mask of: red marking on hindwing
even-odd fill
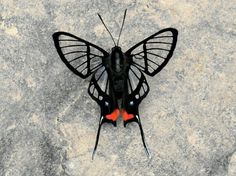
[[[122,112],[122,116],[124,121],[126,121],[132,119],[134,116],[134,114],[128,114],[126,110],[123,109]]]
[[[116,121],[117,117],[118,118],[120,111],[119,113],[119,109],[115,109],[111,114],[107,114],[106,117],[108,119],[114,121]]]

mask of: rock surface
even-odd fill
[[[163,0],[105,0],[60,0],[37,0],[29,1],[1,0],[0,5],[0,99],[0,176],[7,176],[105,176],[141,175],[150,176],[232,176],[236,175],[236,58],[235,46],[236,40],[236,6],[234,1],[208,0],[193,1]],[[96,157],[92,162],[91,156],[94,145],[98,123],[99,109],[97,105],[87,94],[89,79],[83,80],[71,73],[61,61],[54,47],[51,35],[58,30],[67,31],[96,44],[107,50],[114,45],[95,13],[100,12],[113,35],[117,38],[125,7],[128,9],[126,21],[120,44],[124,51],[146,37],[163,28],[174,27],[180,31],[177,46],[173,57],[166,67],[156,76],[148,79],[151,90],[148,96],[139,107],[147,142],[152,158],[148,159],[145,154],[141,141],[137,124],[132,124],[123,129],[123,123],[119,119],[117,129],[108,124],[103,127]]]

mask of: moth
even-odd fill
[[[110,53],[96,45],[69,33],[65,32],[57,32],[53,34],[53,38],[56,49],[61,59],[68,68],[75,74],[84,79],[92,75],[88,89],[88,92],[92,99],[96,101],[100,107],[101,111],[98,129],[92,157],[93,158],[97,148],[101,128],[104,123],[109,123],[116,126],[116,121],[120,115],[123,117],[124,127],[131,122],[136,122],[139,127],[143,145],[148,156],[150,156],[145,140],[138,108],[143,99],[146,97],[149,91],[149,86],[144,75],[153,76],[160,72],[168,62],[172,56],[177,42],[178,31],[173,28],[169,28],[163,29],[140,42],[124,52],[119,45],[119,41],[124,24],[127,10],[125,10],[123,19],[118,39],[116,43],[112,35],[106,26],[100,14],[98,16],[114,42],[114,47],[112,48]]]

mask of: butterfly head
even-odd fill
[[[124,59],[123,54],[120,47],[118,46],[116,46],[112,48],[111,57],[111,69],[116,72],[118,73],[122,71],[123,69],[124,63]]]
[[[112,48],[112,52],[118,51],[117,52],[121,51],[121,47],[117,46],[115,46]]]

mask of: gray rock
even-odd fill
[[[235,142],[236,134],[236,77],[235,60],[236,24],[235,17],[236,7],[234,1],[177,1],[168,0],[164,1],[110,0],[106,1],[96,0],[88,1],[84,0],[76,1],[71,0],[53,1],[40,0],[36,1],[24,1],[2,0],[0,4],[0,99],[0,176],[52,176],[109,175],[184,176],[232,176],[236,174],[236,146]],[[146,157],[141,141],[137,124],[131,124],[127,128],[123,128],[122,120],[119,119],[117,129],[108,124],[103,127],[96,157],[92,162],[91,156],[94,145],[98,123],[100,109],[87,93],[89,79],[83,80],[71,73],[61,61],[54,47],[51,35],[58,30],[67,31],[96,44],[107,50],[113,46],[111,39],[96,15],[97,12],[101,13],[106,23],[113,34],[117,39],[125,7],[129,9],[120,43],[124,51],[143,39],[163,28],[174,27],[180,31],[177,46],[173,57],[166,67],[156,76],[148,79],[151,90],[148,96],[140,106],[140,112],[148,146],[152,156],[151,160]]]

